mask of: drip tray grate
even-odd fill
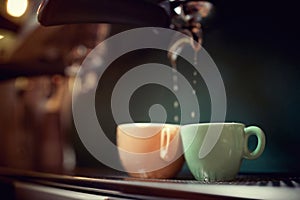
[[[229,181],[218,181],[214,182],[200,181],[188,179],[153,179],[139,178],[135,178],[129,177],[123,178],[123,180],[132,181],[142,181],[149,182],[170,183],[191,184],[200,184],[219,185],[237,185],[258,186],[262,186],[283,187],[288,187],[293,188],[300,187],[300,177],[298,176],[292,176],[282,177],[278,176],[278,177],[274,176],[270,177],[266,176],[260,176],[260,177],[248,175],[246,176],[238,176],[235,180]],[[119,178],[114,178],[117,179],[121,179]]]

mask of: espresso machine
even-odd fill
[[[156,0],[145,0],[141,1],[137,0],[129,0],[123,1],[119,0],[111,1],[91,1],[87,2],[79,1],[66,1],[62,2],[54,0],[55,1],[44,1],[41,5],[38,12],[38,19],[41,24],[46,26],[75,23],[99,23],[122,24],[129,24],[143,27],[148,26],[169,28],[176,29],[191,29],[197,27],[196,23],[202,22],[210,13],[212,6],[211,1],[176,0],[172,1]],[[193,33],[195,38],[198,33]]]
[[[202,27],[212,15],[213,5],[213,1],[176,0],[172,1],[166,0],[149,0],[144,1],[134,0],[128,0],[124,1],[118,0],[112,2],[100,1],[90,1],[87,3],[80,1],[66,1],[62,2],[53,0],[55,1],[43,1],[38,10],[38,19],[41,24],[45,26],[80,23],[98,23],[119,24],[132,25],[136,27],[158,27],[169,28],[183,33],[192,38],[191,44],[195,49],[199,49],[202,44]],[[176,62],[175,60],[170,62]]]
[[[123,1],[119,0],[111,2],[105,1],[91,1],[87,2],[79,1],[61,1],[51,0],[49,1],[42,1],[38,9],[38,13],[37,17],[40,24],[45,27],[53,27],[54,30],[59,25],[97,23],[127,25],[138,27],[147,27],[147,26],[168,28],[176,30],[188,35],[200,44],[202,41],[202,26],[210,19],[213,8],[213,1],[185,1],[181,0],[171,1],[149,1],[129,0]],[[0,62],[0,69],[2,72],[0,76],[3,80],[20,76],[33,76],[47,74],[63,74],[66,63],[52,63],[45,60],[47,62],[29,63],[22,61],[18,62],[18,59]],[[16,31],[21,28],[17,25],[10,22],[3,24]],[[39,65],[44,67],[33,67]],[[32,37],[37,37],[33,35]]]
[[[298,198],[299,194],[300,180],[299,176],[288,176],[280,174],[274,177],[269,174],[248,174],[240,176],[235,180],[215,183],[208,183],[191,180],[189,176],[177,177],[176,179],[152,180],[131,178],[122,174],[102,173],[90,171],[86,173],[80,172],[52,172],[48,173],[33,171],[0,168],[0,194],[7,199],[92,199],[96,198],[111,199],[209,199],[257,199],[264,198],[269,199]],[[190,0],[66,0],[43,0],[38,10],[38,22],[44,27],[51,27],[56,28],[62,25],[80,25],[75,28],[86,28],[89,23],[99,23],[132,25],[134,27],[160,27],[167,28],[182,32],[192,38],[191,46],[195,49],[201,48],[196,44],[202,45],[203,40],[203,28],[213,16],[214,12],[214,5],[223,4],[218,1],[210,0],[206,1]],[[0,70],[5,68],[5,73],[0,77],[4,79],[22,76],[50,75],[57,74],[51,81],[55,89],[53,94],[59,93],[63,80],[60,75],[73,77],[74,73],[68,71],[69,66],[64,64],[53,67],[46,61],[46,70],[31,68],[31,63],[0,63]],[[48,133],[62,127],[54,127],[50,124],[45,124]],[[20,93],[22,97],[22,85],[29,85],[22,79],[18,79],[20,83]],[[10,29],[17,30],[17,26],[9,24]],[[176,56],[171,56],[170,62],[176,62]],[[59,95],[53,95],[54,100],[60,99]],[[57,121],[58,117],[52,115],[48,116]],[[43,160],[50,161],[47,157]],[[175,51],[178,46],[174,46]]]

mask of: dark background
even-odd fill
[[[255,124],[263,128],[267,137],[266,149],[262,156],[256,161],[244,161],[241,171],[278,172],[300,172],[299,151],[300,137],[297,125],[300,121],[299,115],[300,107],[300,86],[299,82],[300,74],[298,55],[299,55],[299,37],[297,9],[296,3],[288,1],[228,1],[215,1],[216,8],[215,17],[212,21],[211,25],[207,24],[207,30],[205,34],[204,47],[210,54],[218,66],[223,78],[226,89],[228,104],[227,121],[239,120],[248,125]]]
[[[299,80],[300,76],[299,61],[298,57],[299,53],[299,35],[297,9],[296,3],[287,1],[283,2],[273,1],[228,1],[216,2],[216,14],[215,19],[205,34],[205,47],[215,61],[221,72],[225,85],[228,99],[227,121],[237,120],[242,121],[247,125],[256,124],[264,129],[267,137],[267,142],[264,154],[257,161],[244,161],[241,171],[247,171],[274,172],[280,171],[299,172],[300,167],[299,152],[300,137],[297,125],[300,121],[299,113],[300,109],[300,84]]]
[[[214,14],[204,25],[204,46],[220,70],[226,88],[227,100],[227,121],[235,121],[242,122],[247,125],[258,125],[265,131],[267,140],[265,151],[261,157],[254,161],[243,161],[241,172],[280,172],[299,173],[300,166],[299,151],[300,137],[298,127],[300,120],[298,113],[300,112],[300,86],[299,81],[300,73],[298,55],[299,57],[299,17],[297,13],[297,4],[292,2],[219,0],[214,2],[215,7]],[[96,99],[98,113],[102,113],[98,120],[107,126],[103,128],[114,133],[115,125],[111,117],[109,95],[115,82],[127,70],[134,66],[150,61],[154,62],[160,60],[161,63],[167,63],[166,56],[163,51],[158,58],[151,52],[135,52],[125,56],[116,61],[107,72],[99,86],[98,93]],[[132,98],[131,108],[132,117],[138,121],[147,121],[147,108],[154,103],[160,102],[165,105],[168,110],[168,122],[174,123],[172,116],[177,112],[171,106],[174,96],[164,89],[156,85],[141,87]],[[202,116],[201,121],[207,121],[209,117],[209,102],[200,100],[205,112]],[[112,25],[112,34],[116,33],[129,28],[128,26]],[[178,68],[180,72],[189,76],[191,69],[183,65]],[[254,146],[256,142],[252,137],[249,145]],[[148,98],[150,94],[155,94],[156,98]],[[84,163],[89,163],[85,156]],[[79,153],[79,157],[85,155]],[[198,95],[200,99],[204,96]]]

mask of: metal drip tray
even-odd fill
[[[293,188],[300,187],[300,177],[296,176],[292,176],[282,177],[279,175],[264,175],[260,177],[256,177],[255,175],[251,176],[250,175],[244,176],[246,175],[240,175],[240,176],[235,179],[236,180],[228,181],[209,182],[183,179],[146,179],[128,178],[124,178],[124,180],[133,181],[157,182],[162,183],[168,183],[189,184],[194,184],[215,185],[233,185],[260,186],[285,187],[289,187]]]
[[[62,175],[24,171],[0,169],[0,183],[2,178],[13,187],[17,197],[23,197],[20,199],[29,199],[38,192],[38,199],[74,199],[74,195],[80,196],[80,199],[92,199],[95,197],[106,199],[199,199],[234,199],[238,198],[251,199],[299,199],[300,195],[300,176],[295,176],[271,174],[259,175],[240,175],[234,181],[214,182],[204,182],[182,177],[175,179],[146,179],[132,178],[124,175],[104,176],[86,176]],[[48,198],[40,198],[45,196]],[[29,198],[23,198],[25,196]]]

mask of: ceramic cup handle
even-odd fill
[[[243,157],[247,159],[255,159],[259,157],[262,153],[264,151],[265,145],[265,135],[263,131],[258,127],[254,126],[249,126],[244,129],[245,133],[245,140],[244,149],[244,153]],[[256,147],[254,151],[250,152],[249,148],[248,147],[248,140],[251,135],[255,135],[257,138],[258,142]]]

